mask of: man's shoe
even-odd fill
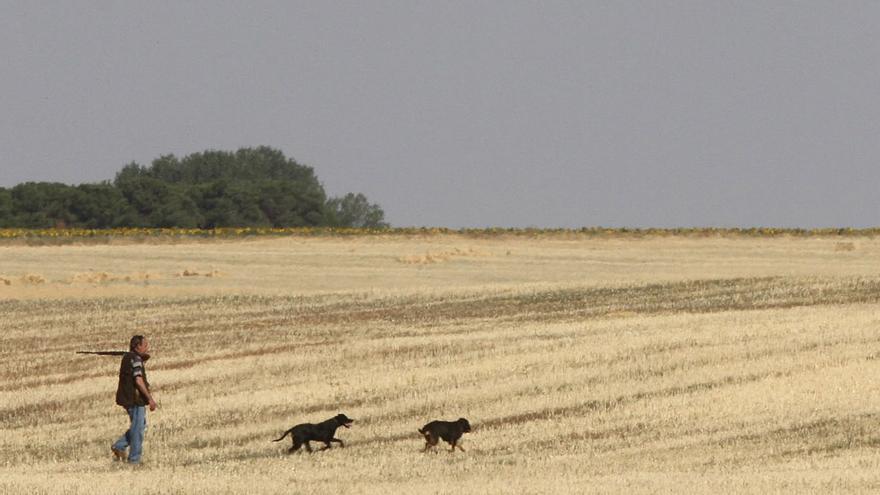
[[[120,450],[114,447],[111,447],[111,450],[114,456],[114,460],[124,461],[128,458],[124,450]]]

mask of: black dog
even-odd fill
[[[462,435],[471,431],[471,427],[467,419],[463,418],[459,418],[458,420],[453,422],[436,420],[428,423],[418,430],[425,438],[426,444],[423,452],[428,450],[429,447],[433,447],[437,445],[439,439],[442,439],[452,446],[451,452],[454,452],[458,442]],[[464,452],[462,447],[458,445],[459,449]]]
[[[317,424],[306,423],[297,425],[288,430],[274,442],[280,441],[290,433],[293,444],[288,452],[291,453],[299,449],[304,444],[307,451],[311,453],[310,441],[324,442],[325,446],[323,450],[331,448],[331,442],[338,442],[342,448],[345,444],[340,440],[334,437],[337,428],[341,426],[349,428],[353,420],[342,414],[337,414],[339,415]]]

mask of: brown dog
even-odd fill
[[[442,439],[451,445],[451,451],[454,453],[456,446],[463,452],[463,448],[457,444],[463,434],[471,432],[471,426],[466,418],[460,418],[455,422],[435,420],[428,423],[418,430],[425,438],[426,444],[423,452],[427,451],[429,447],[435,447],[440,439]]]

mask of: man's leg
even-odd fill
[[[129,451],[128,462],[135,464],[140,463],[142,452],[144,435],[146,426],[146,408],[143,406],[136,406],[129,409],[132,422],[128,437],[130,449]]]
[[[131,430],[131,425],[128,430],[111,446],[111,450],[115,456],[119,459],[124,459],[126,450],[129,446],[130,442]],[[133,420],[132,415],[132,408],[127,408],[126,411],[129,417],[130,425]]]

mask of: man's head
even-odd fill
[[[132,351],[142,355],[147,354],[149,350],[149,343],[146,338],[142,335],[136,335],[131,338],[130,343],[130,351]]]

